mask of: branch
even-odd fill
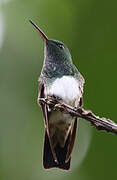
[[[70,114],[70,115],[74,117],[78,117],[84,119],[88,121],[95,127],[97,128],[95,129],[102,130],[106,130],[104,131],[110,132],[117,135],[117,124],[113,121],[109,119],[103,117],[101,118],[98,116],[97,116],[92,112],[88,110],[83,109],[82,107],[76,108],[75,108],[64,103],[60,101],[60,100],[53,97],[49,97],[47,98],[39,98],[38,101],[40,104],[46,104],[50,106],[53,110],[59,110],[63,112],[64,113]]]

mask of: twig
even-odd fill
[[[53,97],[49,97],[47,98],[39,98],[38,101],[40,103],[46,104],[50,106],[55,110],[59,110],[63,112],[63,113],[67,113],[72,115],[70,116],[78,117],[84,119],[88,121],[95,127],[99,130],[104,130],[108,132],[110,132],[117,135],[117,124],[113,121],[109,119],[103,117],[101,118],[98,116],[97,116],[92,112],[88,110],[86,110],[81,107],[78,108],[78,109],[68,105]]]

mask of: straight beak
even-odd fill
[[[48,41],[48,38],[40,28],[31,20],[29,20],[29,21],[40,34],[44,41]]]

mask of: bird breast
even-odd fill
[[[60,98],[66,103],[70,105],[74,105],[74,103],[77,99],[78,102],[81,96],[81,93],[79,85],[78,80],[77,81],[74,77],[68,76],[63,76],[63,77],[55,79],[53,83],[46,88],[46,95],[48,95],[52,96],[52,95],[56,96]]]

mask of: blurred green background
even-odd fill
[[[39,35],[28,22],[30,18],[36,22],[50,38],[61,40],[67,45],[72,55],[73,61],[85,78],[86,81],[84,91],[84,107],[90,109],[98,115],[107,117],[117,121],[116,109],[117,91],[117,10],[117,1],[115,0],[66,0],[36,0],[32,1],[28,0],[0,0],[0,180],[18,180],[59,179],[67,179],[94,180],[104,179],[108,180],[117,178],[116,172],[117,168],[116,164],[117,160],[117,136],[104,132],[99,132],[84,120],[80,120],[79,126],[72,159],[71,170],[67,172],[54,169],[53,170],[45,171],[42,166],[42,158],[43,136],[44,131],[43,120],[41,111],[36,102],[37,96],[37,89],[38,85],[37,81],[43,62],[43,42]]]

